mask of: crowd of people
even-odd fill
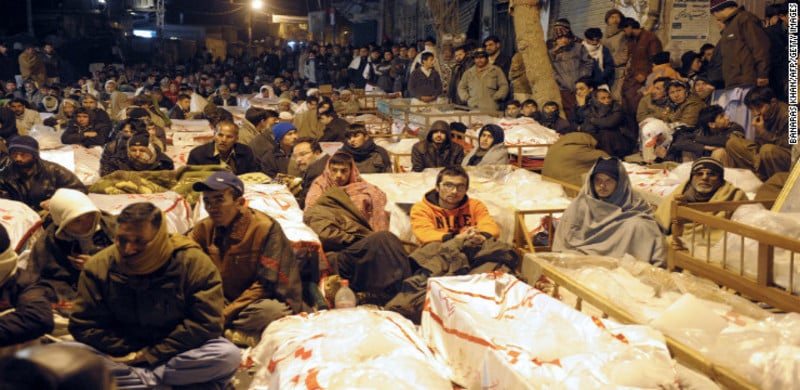
[[[295,249],[275,219],[247,206],[242,174],[259,173],[288,184],[303,211],[303,221],[318,235],[333,276],[348,280],[362,302],[376,304],[419,321],[428,277],[498,270],[515,273],[520,255],[499,238],[500,228],[481,201],[468,196],[470,179],[465,166],[509,164],[503,127],[489,123],[478,130],[478,144],[470,148],[451,135],[466,130],[464,123],[434,121],[411,150],[411,170],[437,169],[436,185],[410,209],[411,229],[419,245],[413,252],[390,229],[386,192],[361,178],[362,173],[386,173],[398,170],[364,125],[349,122],[342,117],[362,111],[352,90],[372,86],[426,103],[451,102],[486,112],[502,111],[507,119],[527,117],[560,134],[545,158],[544,174],[583,187],[564,214],[553,238],[553,250],[620,256],[627,254],[658,266],[665,263],[666,235],[670,233],[669,201],[654,211],[632,188],[622,158],[649,164],[692,161],[691,178],[674,193],[691,202],[740,200],[745,194],[724,180],[724,168],[746,168],[778,187],[798,157],[788,140],[787,71],[778,54],[786,54],[786,5],[769,6],[764,23],[732,1],[711,0],[711,10],[727,39],[682,54],[677,69],[657,36],[614,8],[605,14],[605,31],[593,26],[576,38],[567,19],[559,19],[551,28],[548,50],[562,102],[535,102],[520,54],[507,56],[497,35],[455,47],[427,39],[408,45],[390,43],[356,48],[310,43],[299,49],[266,47],[263,54],[218,60],[202,55],[173,70],[144,65],[106,66],[73,84],[60,82],[58,56],[52,46],[28,47],[16,54],[0,42],[0,138],[0,197],[23,202],[43,216],[45,232],[34,244],[27,267],[21,269],[5,229],[0,229],[0,302],[16,310],[0,316],[0,347],[18,346],[53,330],[52,304],[69,317],[69,331],[78,346],[101,357],[121,386],[183,386],[202,383],[213,389],[225,385],[239,365],[239,346],[255,345],[266,325],[284,316],[327,307],[326,299],[309,287]],[[41,158],[33,128],[41,124],[62,129],[61,143],[103,148],[99,174],[174,170],[165,129],[181,119],[208,120],[215,138],[190,150],[188,164],[221,167],[192,185],[208,214],[186,236],[168,232],[164,213],[151,203],[132,203],[114,217],[98,209],[87,195],[89,189],[70,170]],[[239,121],[225,107],[239,106],[244,97],[278,103],[271,109],[251,105]],[[331,155],[324,152],[319,142],[342,142],[342,148]],[[192,111],[193,101],[208,102],[202,110]],[[320,85],[332,85],[334,91],[321,93]],[[43,122],[40,113],[52,114]]]

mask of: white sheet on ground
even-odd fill
[[[311,314],[303,314],[283,318],[270,324],[263,334],[261,341],[253,350],[251,355],[254,361],[260,366],[250,386],[251,390],[320,389],[410,389],[453,389],[447,374],[449,369],[435,360],[429,349],[417,334],[411,322],[394,312],[371,310],[359,307],[354,309],[329,310]]]
[[[507,274],[480,274],[429,279],[425,307],[422,317],[422,335],[429,345],[453,370],[457,383],[471,389],[482,388],[514,389],[565,388],[581,389],[618,387],[643,388],[671,387],[677,376],[662,335],[648,326],[621,325],[612,321],[584,315]]]
[[[42,223],[39,214],[22,202],[0,198],[0,222],[7,231],[12,247],[19,253],[30,248],[35,241],[43,232],[41,227]]]
[[[116,216],[129,204],[140,202],[151,202],[164,212],[167,222],[167,228],[170,233],[177,233],[184,234],[192,228],[191,209],[187,201],[180,195],[171,191],[154,194],[128,194],[112,195],[98,194],[90,193],[89,197],[99,209]]]

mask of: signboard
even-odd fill
[[[700,40],[707,41],[709,34],[709,29],[710,9],[708,0],[673,0],[673,5],[670,18],[670,40]]]

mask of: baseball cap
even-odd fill
[[[221,191],[229,188],[237,190],[241,193],[244,193],[244,183],[236,175],[231,172],[225,171],[217,171],[202,182],[197,182],[193,184],[192,189],[199,192],[206,191]]]

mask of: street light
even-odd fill
[[[251,0],[251,6],[252,10],[248,13],[248,44],[251,45],[252,43],[252,34],[253,14],[254,12],[261,9],[263,6],[263,0]]]

